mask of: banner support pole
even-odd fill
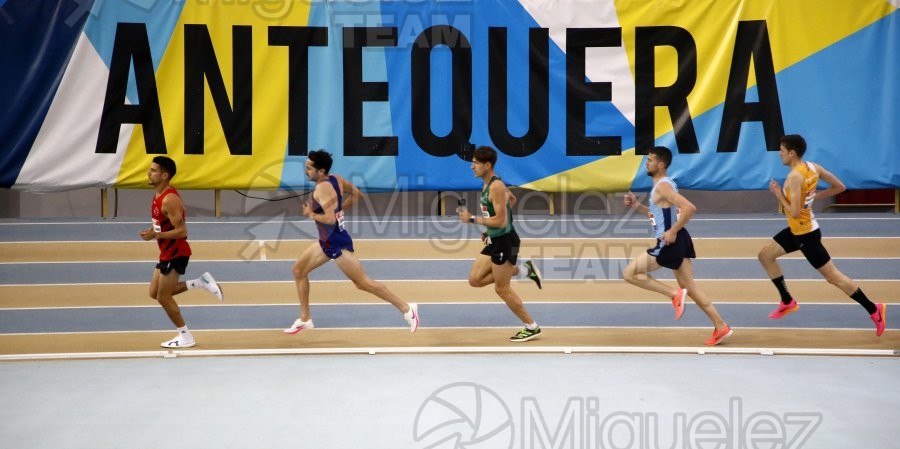
[[[215,215],[216,219],[221,218],[221,192],[219,189],[215,189],[214,192],[214,207]]]
[[[102,187],[100,193],[101,199],[100,203],[101,213],[101,218],[105,219],[109,219],[109,201],[108,188],[106,187]]]

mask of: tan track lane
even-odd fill
[[[539,340],[523,344],[507,343],[515,328],[492,328],[428,329],[428,316],[423,316],[423,328],[413,336],[403,329],[319,329],[296,336],[287,336],[277,330],[195,331],[201,350],[404,347],[447,347],[528,346],[701,347],[711,329],[680,328],[547,328]],[[0,285],[0,308],[119,306],[156,306],[148,296],[147,283],[80,285]],[[171,337],[172,332],[118,332],[20,335],[0,335],[0,354],[162,351],[158,343]],[[869,330],[740,329],[726,344],[734,348],[900,349],[900,331],[889,330],[879,339]],[[148,279],[158,252],[153,242],[115,242],[0,243],[0,262],[146,261]],[[583,281],[546,281],[542,291],[528,281],[517,281],[516,289],[527,302],[654,301],[665,302],[665,298],[629,285],[619,280]],[[650,246],[651,239],[525,239],[521,254],[526,258],[628,258]],[[356,248],[362,259],[473,259],[482,245],[478,240],[456,241],[356,240]],[[193,241],[194,261],[231,260],[292,260],[313,241],[256,242],[224,241]],[[456,302],[500,302],[491,288],[474,289],[467,284],[464,271],[453,281],[424,280],[408,281],[386,280],[386,284],[406,300],[425,303]],[[283,282],[223,282],[227,305],[254,304],[296,304],[296,294],[289,270],[285,270]],[[715,302],[775,302],[775,290],[768,279],[750,280],[700,280],[700,284]],[[825,243],[834,257],[900,257],[900,238],[855,239],[827,238]],[[694,239],[700,257],[752,258],[771,240],[767,238],[739,239]],[[349,281],[325,281],[312,284],[312,304],[347,303],[379,303],[378,299],[358,290]],[[800,301],[853,304],[837,289],[820,279],[805,281],[789,280],[789,285]],[[900,303],[900,279],[859,282],[870,297],[879,302]],[[177,298],[181,305],[218,305],[214,298],[205,291],[189,291]],[[734,273],[736,278],[747,277],[745,273]],[[284,317],[287,325],[293,316]]]
[[[148,284],[102,284],[84,285],[0,286],[0,308],[144,306],[157,304],[148,295]],[[629,285],[621,280],[601,281],[546,281],[542,290],[538,290],[531,282],[519,280],[514,287],[526,302],[591,302],[666,301],[660,295]],[[386,285],[407,301],[425,303],[462,302],[500,302],[492,288],[472,288],[463,280],[441,281],[386,281]],[[226,298],[225,305],[268,304],[297,304],[297,295],[293,282],[222,283]],[[773,302],[777,300],[777,293],[769,280],[703,280],[698,283],[716,303],[739,302]],[[311,283],[311,300],[313,304],[356,303],[380,303],[379,299],[354,287],[349,281],[326,281]],[[788,283],[799,301],[822,303],[853,303],[841,291],[822,280],[795,280]],[[869,296],[878,302],[900,302],[900,280],[894,281],[863,281],[859,283]],[[212,295],[204,291],[193,290],[177,296],[179,305],[204,305],[219,304]]]
[[[348,348],[398,348],[421,347],[426,348],[484,347],[533,348],[548,347],[691,347],[704,348],[703,341],[709,337],[712,329],[598,328],[545,328],[540,338],[526,343],[513,343],[506,341],[517,329],[505,328],[454,329],[433,329],[423,328],[413,335],[402,329],[368,329],[362,330],[316,329],[292,336],[284,334],[279,329],[244,331],[193,331],[198,343],[196,350],[274,350]],[[900,347],[900,332],[888,332],[877,338],[872,330],[735,329],[735,334],[718,348],[753,348],[855,349],[890,350],[896,355]],[[0,335],[0,355],[25,354],[91,353],[146,351],[162,351],[158,343],[171,337],[173,332],[46,334],[36,335]]]
[[[0,262],[61,262],[84,261],[153,261],[159,254],[154,242],[32,242],[0,243]],[[652,245],[651,238],[633,239],[524,239],[521,256],[527,258],[629,258]],[[364,259],[473,259],[483,246],[479,240],[453,240],[449,241],[431,240],[366,240],[358,239],[354,243],[358,255]],[[307,247],[316,242],[289,240],[285,241],[192,241],[193,261],[212,260],[293,260]],[[833,257],[900,257],[900,237],[866,239],[854,238],[825,238],[825,244]],[[699,257],[754,258],[762,247],[771,242],[770,238],[710,239],[695,238],[694,243]],[[803,257],[798,253],[787,257]]]

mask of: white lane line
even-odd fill
[[[545,223],[549,221],[558,222],[645,222],[645,218],[641,217],[630,219],[624,219],[620,216],[602,217],[595,216],[587,217],[531,216],[513,215],[515,222],[536,222]],[[0,226],[51,225],[101,225],[105,226],[124,225],[146,225],[146,219],[136,221],[86,221],[64,222],[0,222]],[[458,219],[447,216],[437,218],[431,217],[420,219],[352,219],[347,223],[371,223],[383,225],[395,223],[458,223]],[[748,222],[769,221],[784,222],[785,218],[781,216],[773,217],[736,217],[732,218],[700,217],[691,218],[691,222]],[[268,220],[241,220],[237,221],[207,220],[190,220],[188,224],[245,225],[255,225],[268,223]],[[818,214],[815,218],[819,221],[895,221],[900,219],[896,217],[824,217]],[[310,227],[315,227],[311,221],[299,219],[289,219],[283,221],[296,225],[306,225]],[[275,226],[281,226],[279,221]]]
[[[109,352],[53,353],[20,354],[0,355],[0,361],[15,361],[61,359],[165,358],[216,356],[304,355],[381,355],[404,354],[577,354],[667,354],[702,355],[710,354],[725,355],[759,355],[763,356],[786,355],[805,355],[841,357],[850,356],[898,357],[897,350],[826,348],[799,348],[753,347],[742,348],[722,346],[704,347],[667,347],[645,346],[626,347],[618,346],[537,346],[529,343],[520,345],[472,347],[398,347],[258,349],[214,350],[199,349]]]
[[[147,285],[149,282],[84,282],[80,283],[44,283],[22,284],[0,284],[0,288],[9,287],[42,287],[65,286],[97,286],[116,285],[120,286],[133,285]],[[464,283],[466,279],[410,279],[379,279],[379,282],[402,283],[413,283],[426,282],[430,283],[445,282]],[[613,282],[617,283],[624,282],[620,279],[544,279],[544,282],[559,283],[592,283]],[[762,282],[769,284],[770,280],[758,277],[756,278],[696,278],[695,281],[706,282],[743,282],[747,281]],[[261,281],[257,280],[241,281],[230,281],[218,281],[224,284],[272,284],[285,283],[294,284],[293,280],[275,280]],[[868,278],[856,280],[864,282],[900,282],[897,278]],[[821,278],[792,278],[789,282],[826,282]],[[333,283],[337,282],[349,284],[351,281],[343,279],[334,279],[330,280],[310,280],[311,283]],[[527,284],[531,280],[523,279],[515,279],[515,281]],[[669,281],[674,280],[663,278],[662,280]]]
[[[0,307],[0,312],[11,311],[74,310],[89,309],[140,309],[155,310],[159,309],[159,305],[124,305],[100,305],[78,306],[74,305],[31,307]],[[579,306],[584,305],[641,305],[662,306],[671,304],[663,300],[657,301],[636,300],[632,301],[616,301],[589,300],[585,301],[529,301],[527,305],[550,305],[554,306],[565,305]],[[297,306],[296,298],[291,298],[282,303],[239,303],[195,304],[181,305],[180,308],[255,307],[274,307]],[[418,304],[428,306],[499,306],[503,303],[496,301],[425,301],[419,300]],[[363,306],[377,306],[386,308],[391,306],[384,302],[330,302],[328,303],[313,303],[312,307],[329,306],[340,306],[344,307]],[[774,303],[770,301],[748,300],[749,301],[720,301],[719,305],[735,305],[766,306]],[[856,304],[848,300],[844,302],[822,302],[804,301],[803,306],[850,306]],[[564,326],[568,328],[596,328],[596,326]],[[373,329],[373,327],[367,327],[362,329]],[[620,326],[610,326],[616,329]],[[780,329],[780,327],[774,327],[771,329]]]
[[[547,237],[524,236],[525,242],[550,240],[573,241],[579,242],[588,241],[604,241],[633,240],[652,241],[653,237],[643,234],[626,237],[599,236],[595,237],[567,237],[563,236]],[[146,242],[131,240],[29,240],[27,241],[0,241],[0,245],[43,244],[65,244],[69,243],[90,244],[127,244],[146,245]],[[446,236],[430,237],[432,238],[391,238],[369,237],[353,237],[353,241],[372,242],[437,242],[442,243],[451,241],[452,236]],[[900,240],[899,236],[826,236],[824,241],[839,240]],[[696,241],[701,240],[758,240],[767,241],[773,238],[768,236],[746,237],[698,237],[692,236],[692,240]],[[189,239],[193,243],[244,243],[256,241],[252,239],[241,239]],[[317,240],[309,239],[286,239],[264,240],[274,242],[275,245],[283,243],[313,243]],[[451,242],[467,241],[472,242],[480,242],[479,238],[460,238]]]
[[[141,264],[154,263],[154,259],[144,260],[78,260],[56,261],[6,261],[0,262],[0,266],[4,265],[73,264]],[[473,262],[475,258],[364,258],[365,262]],[[238,263],[269,262],[293,262],[297,258],[276,258],[268,259],[261,245],[260,260],[246,259],[206,259],[200,258],[192,259],[193,262]],[[570,257],[560,257],[538,258],[533,260],[548,261],[597,260],[619,261],[632,260],[629,258],[617,257],[585,258],[568,256]],[[836,257],[832,256],[831,259],[836,260],[894,261],[900,259],[900,257],[880,257],[876,256],[862,257]],[[705,260],[733,260],[737,261],[752,260],[758,260],[758,257],[705,257],[697,259],[701,263]],[[787,257],[783,257],[779,260],[805,260],[801,255],[792,255]]]

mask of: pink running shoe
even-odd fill
[[[770,319],[780,319],[787,315],[796,311],[799,309],[799,304],[793,298],[789,304],[779,303],[778,307],[768,315]]]
[[[717,345],[727,338],[733,334],[733,332],[727,324],[726,324],[724,328],[720,330],[714,330],[712,337],[704,342],[706,346],[712,346]]]
[[[675,320],[680,320],[684,312],[684,302],[689,290],[680,288],[672,299],[672,304],[675,310]]]
[[[876,336],[880,336],[884,333],[886,325],[886,304],[876,304],[876,308],[878,309],[875,313],[871,314],[871,318],[876,326]]]

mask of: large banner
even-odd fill
[[[180,167],[173,183],[183,189],[296,189],[309,187],[302,168],[308,150],[326,149],[335,155],[334,169],[367,190],[469,190],[481,187],[464,158],[471,145],[490,145],[500,152],[497,170],[509,184],[545,191],[602,191],[646,190],[651,183],[641,164],[649,147],[665,145],[676,153],[671,171],[683,188],[710,190],[766,189],[770,178],[783,179],[787,171],[777,155],[779,136],[797,133],[808,140],[807,159],[823,164],[852,188],[900,187],[900,17],[897,0],[345,0],[0,0],[0,187],[46,191],[99,187],[141,188],[147,185],[146,173],[153,155],[167,154]]]

